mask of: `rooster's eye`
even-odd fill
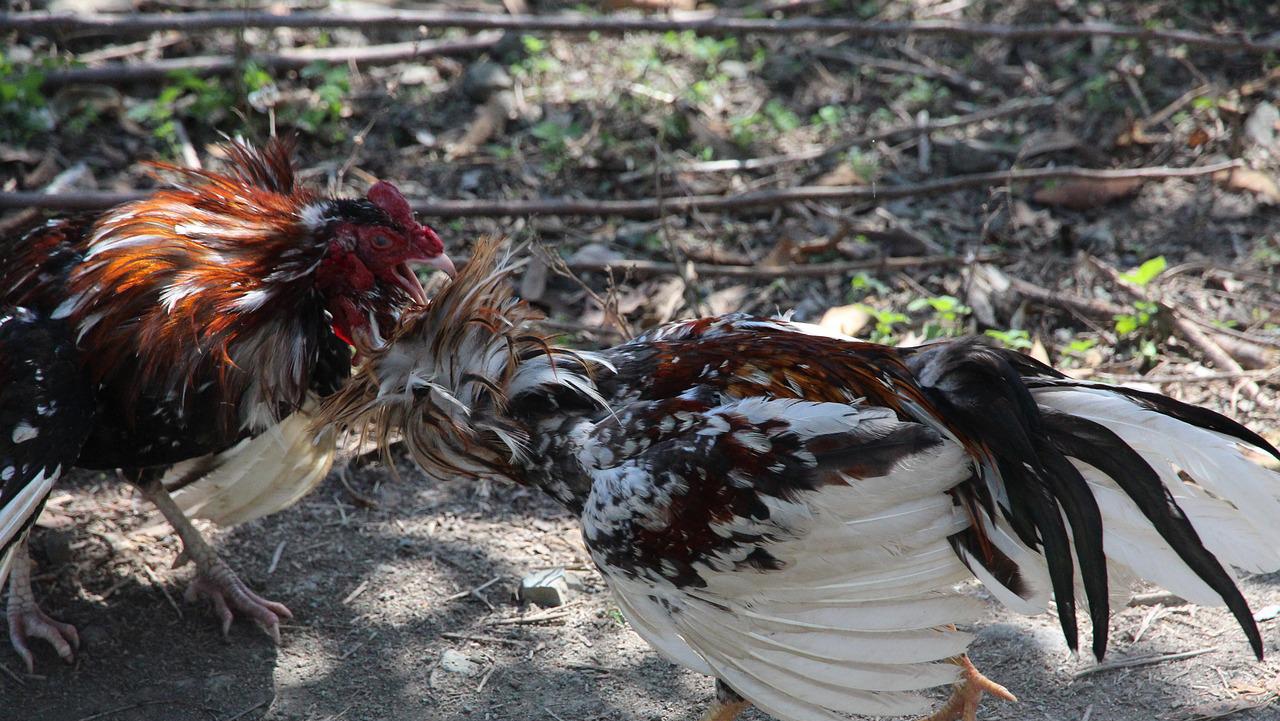
[[[386,249],[392,246],[392,240],[385,234],[380,233],[373,236],[372,241],[373,248],[382,249]]]

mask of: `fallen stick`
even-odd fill
[[[112,63],[101,66],[47,71],[42,78],[45,86],[94,83],[101,84],[119,84],[167,78],[172,72],[185,71],[205,75],[235,72],[242,69],[246,62],[253,62],[269,70],[286,70],[301,69],[315,62],[338,63],[354,62],[367,65],[390,64],[422,57],[468,54],[491,49],[500,39],[501,33],[489,32],[458,40],[426,40],[360,47],[304,48],[268,54],[252,54],[244,58],[225,55],[170,58],[144,63]]]
[[[695,275],[705,277],[753,278],[837,276],[863,270],[879,270],[886,271],[928,267],[965,265],[976,262],[991,262],[999,257],[991,255],[969,258],[951,255],[934,255],[915,257],[891,257],[858,261],[806,264],[742,266],[738,265],[693,264]],[[586,272],[600,272],[629,273],[640,275],[678,274],[679,270],[674,263],[648,260],[623,259],[603,262],[566,262],[566,266],[575,273]]]
[[[1176,653],[1150,655],[1118,660],[1101,664],[1080,670],[1074,674],[1076,679],[1094,674],[1117,669],[1156,664],[1170,661],[1188,659],[1216,651],[1217,647],[1207,647],[1191,651]]]
[[[412,200],[411,205],[416,212],[438,218],[522,216],[617,216],[637,218],[655,218],[662,214],[696,211],[718,212],[775,207],[803,201],[850,202],[876,202],[1013,183],[1065,179],[1157,179],[1198,177],[1241,166],[1241,161],[1233,160],[1187,168],[1151,167],[1127,169],[1090,169],[1071,166],[1023,169],[967,174],[918,183],[862,186],[806,186],[754,191],[738,194],[607,200],[565,198],[546,198],[527,200]],[[47,194],[28,192],[0,193],[0,210],[36,207],[61,210],[91,210],[104,208],[145,197],[146,193],[136,191],[128,193],[89,192],[70,194]]]
[[[1280,39],[1255,39],[1242,31],[1209,34],[1183,30],[1168,30],[1094,22],[1014,25],[943,20],[877,22],[835,17],[774,19],[751,19],[704,13],[673,14],[668,16],[591,16],[574,13],[530,15],[417,10],[398,10],[360,13],[303,12],[287,14],[268,12],[216,11],[179,13],[133,14],[21,12],[0,14],[0,30],[33,33],[62,33],[107,32],[113,34],[175,30],[192,32],[250,27],[275,28],[430,28],[497,29],[522,32],[541,31],[613,33],[691,31],[706,34],[846,34],[853,37],[939,36],[1013,41],[1107,37],[1186,45],[1232,52],[1267,53],[1280,51]]]

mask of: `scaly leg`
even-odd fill
[[[233,618],[233,609],[247,615],[261,625],[276,643],[280,642],[279,622],[281,618],[292,618],[291,612],[282,604],[262,598],[246,586],[237,575],[218,555],[174,502],[157,477],[145,473],[134,483],[161,512],[181,538],[184,548],[177,565],[188,559],[195,562],[197,574],[184,596],[189,603],[202,596],[211,600],[219,617],[224,635],[228,634]]]
[[[751,705],[731,688],[722,681],[717,678],[716,683],[716,701],[702,717],[701,721],[733,721]]]
[[[976,721],[976,712],[983,693],[989,693],[1003,700],[1016,702],[1017,698],[1003,686],[992,681],[979,672],[969,660],[966,653],[948,660],[962,668],[962,676],[949,699],[935,712],[921,721]]]
[[[74,626],[54,620],[44,613],[36,602],[31,583],[31,564],[25,536],[11,547],[12,558],[9,579],[9,593],[7,616],[11,645],[23,660],[29,673],[34,671],[33,656],[28,645],[28,639],[32,637],[44,639],[51,644],[62,659],[69,663],[74,660],[74,652],[79,646],[78,634]]]

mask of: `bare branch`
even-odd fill
[[[489,50],[500,40],[501,32],[487,32],[457,40],[426,40],[360,47],[309,48],[286,50],[270,54],[254,54],[244,58],[270,70],[285,70],[302,68],[314,62],[344,63],[355,62],[367,65],[396,63],[421,57],[466,54]],[[243,59],[227,55],[170,58],[144,63],[113,63],[97,67],[75,68],[47,71],[42,79],[46,87],[80,83],[115,84],[161,79],[176,71],[189,71],[204,75],[234,72],[243,67]]]
[[[1230,52],[1266,53],[1280,51],[1280,40],[1253,38],[1241,31],[1208,34],[1182,30],[1168,30],[1100,23],[1010,25],[942,20],[871,22],[842,18],[751,19],[699,12],[661,16],[588,16],[580,14],[514,15],[442,11],[391,10],[355,14],[316,12],[290,13],[213,11],[205,12],[117,15],[97,13],[0,13],[0,30],[32,33],[139,32],[174,30],[192,32],[249,27],[280,28],[447,28],[610,33],[692,31],[707,34],[847,34],[852,37],[877,37],[911,35],[1001,39],[1009,41],[1109,37],[1188,45]]]
[[[523,200],[448,200],[420,199],[411,201],[414,211],[437,218],[524,216],[616,216],[640,218],[658,218],[659,212],[676,213],[695,211],[718,212],[771,208],[801,201],[850,202],[876,202],[1015,183],[1067,179],[1106,179],[1129,178],[1154,179],[1198,177],[1240,166],[1239,159],[1188,168],[1152,167],[1106,170],[1081,168],[1072,166],[1010,170],[962,175],[911,184],[858,186],[806,186],[754,191],[739,194],[605,200],[565,198],[546,198]],[[35,208],[66,210],[90,210],[104,208],[144,197],[143,192],[123,193],[92,192],[59,194],[12,192],[0,194],[0,210]]]
[[[806,264],[742,266],[736,265],[692,264],[697,276],[740,278],[813,277],[839,276],[858,271],[871,270],[886,271],[928,267],[949,267],[981,262],[992,262],[1001,259],[997,254],[968,257],[946,255],[894,257],[857,261]],[[604,262],[567,262],[566,267],[575,272],[624,272],[636,275],[680,275],[680,270],[674,263],[646,260],[623,259]]]

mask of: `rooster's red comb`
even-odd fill
[[[371,186],[367,194],[367,199],[389,214],[395,221],[414,234],[419,243],[423,245],[429,253],[438,254],[443,252],[443,242],[433,230],[418,223],[414,217],[410,204],[401,192],[391,183],[384,181],[378,181]]]

